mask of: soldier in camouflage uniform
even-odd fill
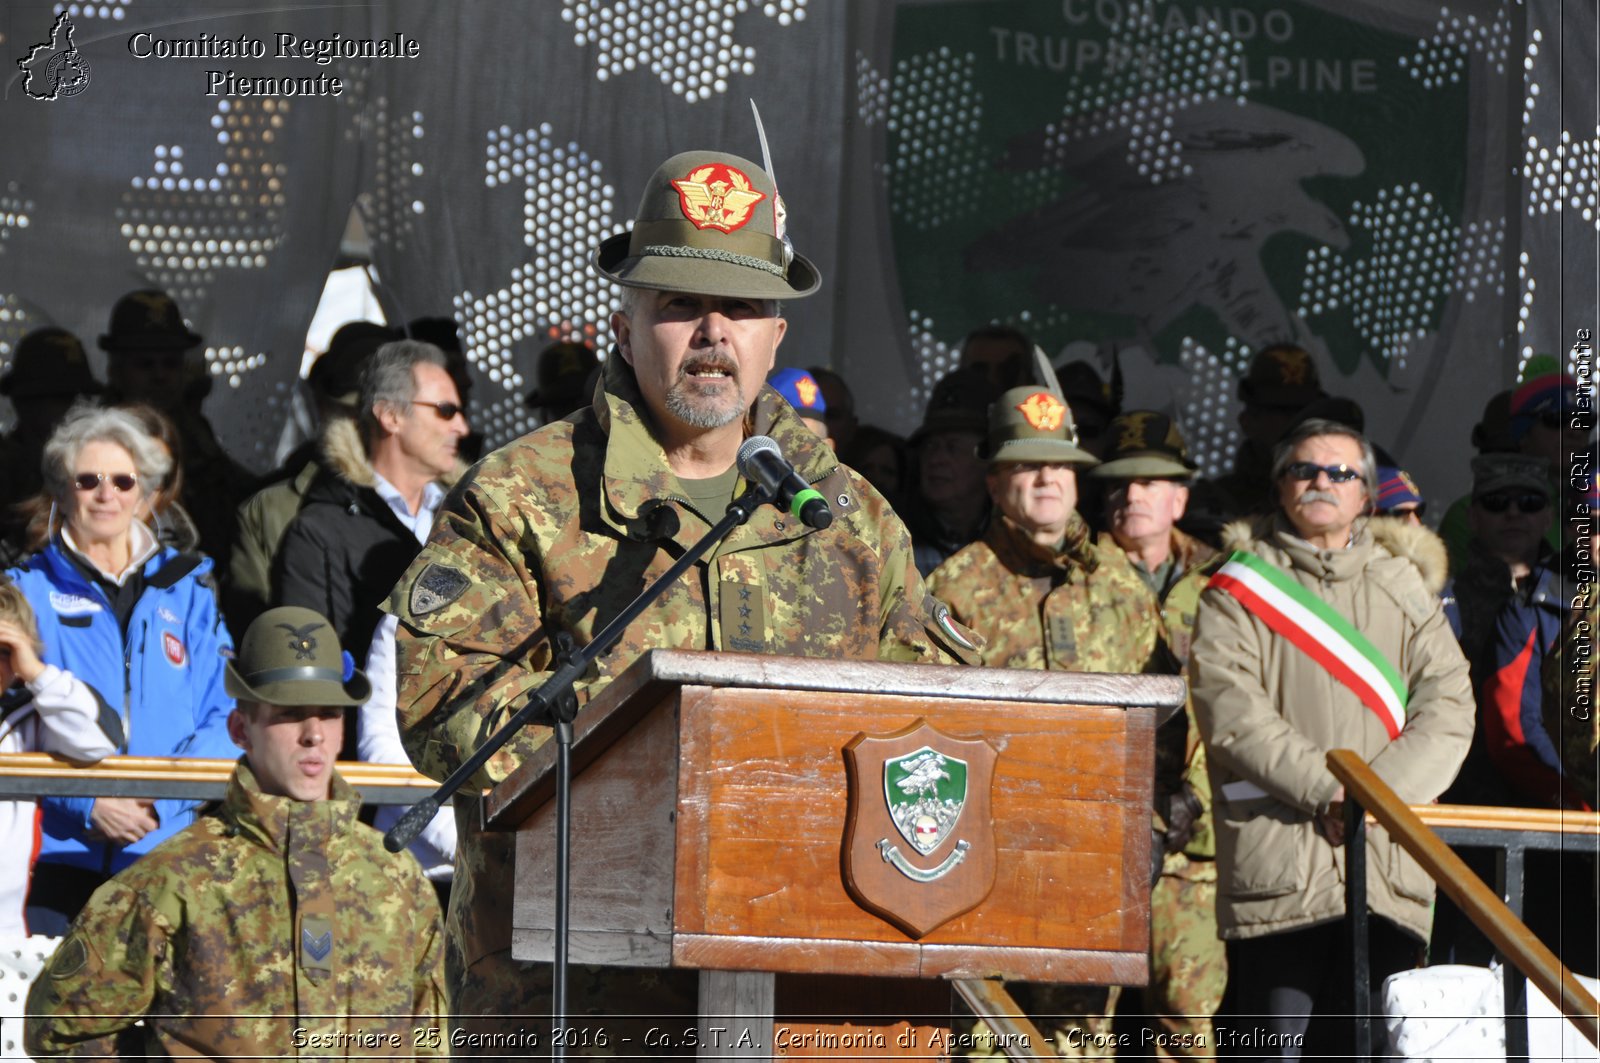
[[[633,230],[605,240],[593,261],[598,274],[623,286],[622,308],[610,321],[617,343],[592,406],[539,429],[483,459],[443,504],[429,541],[386,606],[398,619],[398,710],[406,746],[419,770],[441,779],[471,753],[552,669],[556,632],[584,645],[721,517],[740,486],[734,455],[746,436],[767,434],[835,511],[832,526],[818,532],[776,507],[763,507],[632,623],[616,646],[596,660],[575,693],[582,703],[651,647],[948,663],[961,651],[956,626],[934,621],[905,529],[881,495],[832,453],[765,382],[786,327],[775,301],[810,295],[820,283],[816,268],[789,245],[782,228],[784,213],[770,175],[743,158],[705,151],[677,155],[658,168],[646,187]],[[450,903],[448,969],[456,1011],[469,1032],[495,1033],[497,1015],[548,1012],[549,970],[511,960],[512,835],[482,831],[461,811],[456,883]],[[640,1013],[693,1011],[693,978],[578,971],[570,1000],[576,1013],[602,1008],[596,996],[613,987],[603,1010]],[[516,736],[469,785],[490,788],[550,737],[537,725]]]
[[[1122,673],[1144,672],[1160,649],[1162,630],[1158,604],[1126,563],[1109,564],[1076,510],[1076,467],[1094,465],[1097,459],[1079,447],[1069,408],[1059,395],[1036,385],[1007,390],[990,408],[990,427],[983,454],[989,465],[986,485],[998,511],[983,538],[952,555],[929,576],[929,590],[948,605],[953,616],[983,635],[982,664],[992,667]],[[1019,1001],[1064,1056],[1114,1054],[1106,1044],[1118,990],[1035,985],[1018,988]]]
[[[239,701],[229,720],[230,737],[245,750],[221,805],[97,889],[29,993],[24,1041],[29,1055],[266,1057],[443,1056],[446,1048],[442,925],[434,892],[411,855],[386,853],[377,832],[357,820],[361,799],[333,769],[341,745],[343,712],[366,701],[371,686],[341,650],[326,619],[309,610],[285,607],[268,611],[251,624],[226,675],[227,693]]]
[[[1325,396],[1313,358],[1307,351],[1288,343],[1274,343],[1256,351],[1246,375],[1238,382],[1238,396],[1243,405],[1237,420],[1244,438],[1235,454],[1234,464],[1228,473],[1203,486],[1205,493],[1220,503],[1231,518],[1271,511],[1272,506],[1270,466],[1274,442],[1299,420],[1303,409]]]
[[[1159,1058],[1212,1056],[1212,1021],[1226,987],[1226,951],[1217,934],[1215,907],[1217,877],[1209,785],[1203,744],[1189,704],[1186,711],[1158,730],[1156,758],[1156,828],[1164,847],[1163,866],[1151,898],[1151,966],[1144,1007],[1159,1023],[1155,1048]],[[1153,411],[1129,411],[1110,423],[1108,459],[1089,474],[1107,485],[1108,529],[1097,543],[1108,567],[1125,567],[1135,574],[1162,610],[1172,671],[1186,671],[1199,596],[1218,564],[1216,552],[1173,526],[1183,516],[1195,467],[1173,419]]]
[[[1143,671],[1156,651],[1161,632],[1159,613],[1137,577],[1125,568],[1102,568],[1102,556],[1075,507],[1077,495],[1074,467],[1092,465],[1097,460],[1077,446],[1070,412],[1059,397],[1038,385],[1007,390],[990,408],[990,432],[983,455],[990,465],[987,489],[1001,512],[983,538],[952,555],[929,577],[929,591],[948,605],[954,617],[983,635],[982,664],[991,667],[1128,673]]]

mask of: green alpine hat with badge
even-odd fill
[[[1089,474],[1094,477],[1104,479],[1163,479],[1186,480],[1192,479],[1199,467],[1191,459],[1175,421],[1168,415],[1148,410],[1132,410],[1112,419],[1105,435],[1110,448],[1105,461]]]
[[[371,685],[366,675],[356,667],[350,654],[342,650],[335,628],[318,612],[301,607],[278,607],[264,612],[248,626],[235,655],[225,666],[225,691],[236,699],[274,705],[358,707],[371,697]]]
[[[1066,402],[1053,390],[1038,384],[1031,384],[1007,390],[989,406],[989,432],[979,456],[992,464],[1004,462],[1035,462],[1092,466],[1099,460],[1079,446],[1078,435],[1071,411]]]
[[[604,240],[591,261],[596,273],[622,286],[707,295],[759,299],[796,299],[816,292],[821,276],[812,262],[795,252],[786,232],[786,210],[768,171],[739,156],[713,151],[691,151],[672,156],[654,172],[644,190],[632,229]]]

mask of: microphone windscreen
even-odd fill
[[[749,461],[755,454],[765,451],[769,451],[780,458],[782,457],[781,449],[775,440],[763,435],[749,437],[741,444],[736,457],[736,463],[741,475],[748,480],[755,480],[748,466]]]

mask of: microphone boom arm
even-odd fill
[[[653,584],[644,590],[585,646],[559,655],[556,668],[542,685],[529,694],[525,704],[443,781],[430,796],[412,806],[384,836],[385,848],[396,853],[410,844],[450,797],[525,726],[542,718],[554,723],[572,721],[578,711],[572,689],[592,661],[619,640],[628,626],[714,544],[747,520],[757,508],[774,500],[775,491],[753,482],[741,497],[731,502],[722,519],[698,542],[688,550]]]

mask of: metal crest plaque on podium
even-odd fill
[[[882,737],[859,734],[844,747],[849,793],[842,862],[845,885],[857,903],[917,939],[981,903],[994,887],[996,855],[990,798],[997,752],[983,739],[959,739],[943,733],[920,718],[908,727]]]

